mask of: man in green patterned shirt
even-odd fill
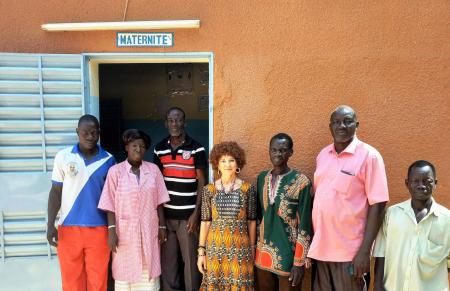
[[[260,223],[258,240],[255,259],[256,273],[256,284],[257,290],[271,291],[300,290],[305,267],[309,267],[309,262],[306,256],[308,251],[312,235],[312,223],[311,219],[312,205],[312,199],[310,194],[311,182],[307,177],[298,171],[290,168],[287,163],[293,152],[293,142],[291,137],[284,133],[279,133],[271,138],[270,142],[269,153],[273,168],[260,173],[257,181],[258,203],[258,211]]]

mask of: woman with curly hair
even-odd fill
[[[214,171],[217,171],[218,179],[213,183],[206,185],[203,190],[202,198],[200,234],[198,252],[198,268],[203,275],[203,279],[200,291],[217,291],[240,290],[245,291],[254,290],[253,268],[256,237],[256,194],[253,186],[239,178],[238,175],[245,164],[245,154],[242,148],[235,142],[223,142],[214,146],[210,154],[210,162]]]

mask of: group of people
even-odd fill
[[[139,129],[125,130],[122,137],[127,155],[126,161],[116,164],[114,158],[97,144],[100,128],[98,120],[92,115],[82,115],[77,126],[78,144],[60,151],[55,158],[49,197],[47,238],[51,245],[57,246],[62,278],[63,290],[91,291],[106,290],[109,258],[112,251],[112,274],[115,280],[115,290],[162,290],[167,291],[300,290],[305,268],[314,267],[313,291],[367,290],[371,256],[376,257],[375,274],[375,290],[448,290],[448,279],[450,243],[450,212],[431,197],[437,183],[435,167],[429,161],[419,160],[409,166],[405,182],[412,198],[385,209],[389,196],[383,159],[377,149],[357,139],[356,132],[360,124],[352,107],[341,105],[331,113],[329,127],[334,141],[317,155],[313,182],[299,170],[290,167],[288,161],[293,154],[294,144],[289,134],[279,133],[270,138],[268,152],[272,167],[259,174],[255,185],[241,179],[239,174],[246,163],[245,151],[235,142],[224,142],[214,145],[209,156],[215,180],[206,185],[207,158],[204,147],[186,134],[186,115],[181,108],[173,107],[168,110],[165,121],[169,136],[155,146],[153,164],[143,159],[151,144],[149,136]],[[57,229],[54,224],[59,210],[60,215]]]

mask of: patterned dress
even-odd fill
[[[207,272],[203,277],[203,281],[200,290],[205,291],[232,291],[236,290],[243,291],[249,291],[254,290],[253,269],[253,259],[250,244],[247,224],[248,220],[256,220],[256,195],[254,187],[248,183],[244,182],[240,188],[228,193],[221,191],[217,191],[213,184],[209,184],[204,187],[202,198],[202,221],[211,221],[207,237],[206,248],[206,264]]]

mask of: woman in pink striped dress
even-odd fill
[[[170,200],[164,182],[163,177],[158,167],[152,163],[143,161],[144,154],[150,145],[150,138],[144,132],[134,129],[129,129],[123,135],[123,140],[127,154],[126,160],[110,168],[98,207],[103,210],[107,211],[108,223],[108,245],[113,254],[112,270],[116,291],[128,290],[146,290],[150,291],[159,290],[159,277],[161,273],[160,258],[160,243],[164,243],[166,236],[166,230],[162,204]]]

